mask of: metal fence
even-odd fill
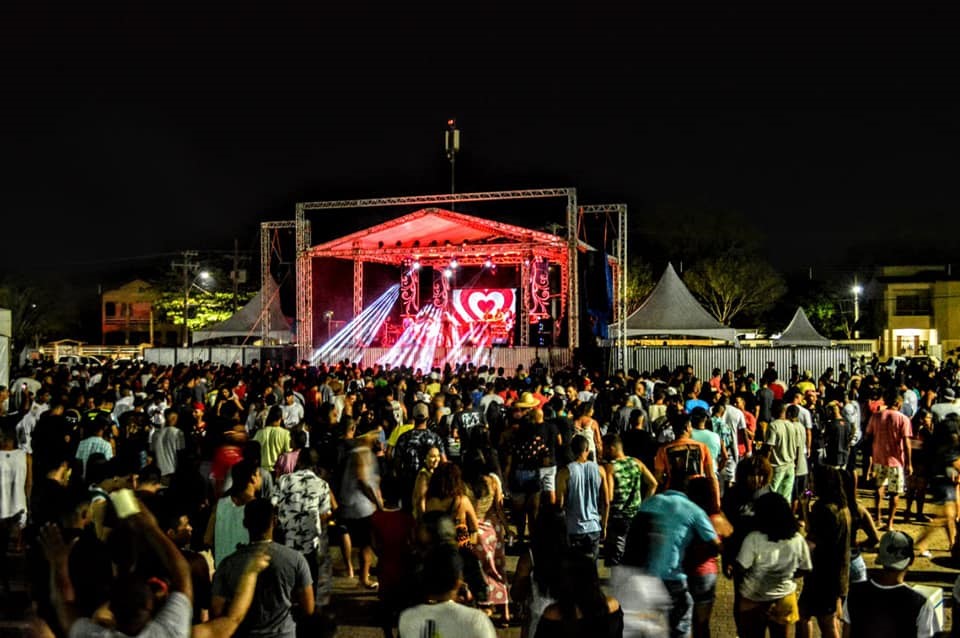
[[[529,369],[535,358],[539,357],[549,370],[558,370],[571,365],[571,352],[565,348],[539,348],[522,346],[524,347],[497,347],[481,349],[479,353],[472,347],[461,348],[450,360],[451,365],[472,361],[478,367],[482,365],[495,368],[502,367],[507,371],[516,370],[518,365],[523,365],[525,369]],[[371,347],[365,349],[360,360],[364,367],[371,366],[389,352],[390,348],[377,348]],[[436,348],[431,367],[442,367],[449,356],[446,348]]]
[[[197,362],[211,362],[222,365],[231,365],[238,363],[245,366],[257,361],[261,363],[268,361],[285,365],[291,365],[297,363],[295,347],[278,347],[232,346],[199,346],[188,348],[145,348],[144,353],[144,361],[170,366],[180,364],[189,364]]]
[[[829,367],[838,370],[840,363],[850,367],[851,353],[848,348],[788,347],[768,347],[746,348],[722,347],[692,347],[628,347],[626,355],[627,367],[641,371],[652,371],[665,366],[672,370],[679,366],[690,364],[698,378],[708,378],[714,368],[737,370],[741,366],[758,375],[766,369],[768,362],[773,362],[780,374],[786,374],[794,364],[801,370],[812,370],[816,376],[822,373]],[[611,357],[611,366],[615,366],[616,357]]]

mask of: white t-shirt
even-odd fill
[[[621,565],[611,567],[610,578],[610,594],[619,601],[624,615],[624,636],[640,638],[669,635],[669,614],[672,604],[672,600],[662,580],[649,574],[643,569]]]
[[[496,633],[492,622],[482,611],[470,608],[452,601],[442,603],[417,605],[402,612],[399,619],[399,638],[420,638],[425,635],[434,638],[496,638]]]
[[[190,601],[182,592],[173,592],[160,611],[137,636],[137,638],[190,638],[192,630],[192,606]],[[91,619],[83,618],[76,621],[69,630],[68,638],[126,638],[126,634],[97,625]]]
[[[746,536],[736,560],[746,572],[741,587],[741,595],[750,600],[757,602],[775,601],[796,591],[795,572],[799,570],[811,571],[812,565],[809,547],[802,536],[795,534],[791,539],[777,542],[770,542],[766,535],[755,530]]]
[[[5,519],[24,514],[26,510],[26,487],[27,467],[26,452],[20,449],[5,451],[0,451],[0,519]]]

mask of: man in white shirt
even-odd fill
[[[931,411],[934,417],[934,422],[938,423],[944,419],[948,415],[953,413],[960,415],[960,402],[957,401],[955,391],[949,387],[942,391],[941,396],[941,401],[931,406]]]
[[[295,395],[292,391],[288,391],[285,395],[285,403],[282,408],[283,420],[283,426],[289,429],[300,424],[304,418],[304,410],[303,406],[297,399]]]
[[[44,389],[37,393],[36,399],[30,409],[19,422],[16,427],[18,443],[19,448],[25,450],[27,454],[32,454],[32,433],[36,426],[40,416],[45,412],[49,410],[50,392]]]
[[[455,599],[462,585],[462,561],[455,548],[443,545],[432,549],[424,562],[423,580],[426,599],[424,603],[405,610],[399,617],[399,638],[420,638],[424,636],[475,638],[495,638],[496,632],[490,619],[481,611],[458,603]]]
[[[177,427],[178,413],[174,410],[168,408],[165,412],[165,426],[154,434],[152,442],[155,457],[162,477],[169,477],[175,473],[177,465],[177,453],[185,447],[185,434]]]

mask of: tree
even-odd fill
[[[78,335],[75,331],[79,329],[78,314],[77,290],[63,282],[18,276],[5,278],[0,284],[0,307],[11,310],[13,339],[16,349],[53,338]]]
[[[218,291],[202,292],[195,290],[190,295],[188,309],[188,327],[191,332],[199,330],[228,318],[234,314],[233,297],[232,291]],[[183,290],[166,290],[160,294],[155,306],[161,320],[176,325],[183,325]],[[253,295],[249,293],[240,291],[239,295],[240,303],[246,303]]]
[[[718,256],[702,259],[684,274],[684,280],[691,291],[722,324],[729,325],[733,318],[743,313],[756,315],[770,309],[786,291],[782,277],[765,261],[753,254],[745,254],[733,251],[728,251]]]
[[[652,266],[638,256],[629,259],[629,266],[627,275],[626,310],[628,316],[640,307],[655,285]]]

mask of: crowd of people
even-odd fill
[[[497,627],[520,626],[522,636],[710,636],[713,614],[732,614],[739,637],[811,636],[816,623],[822,636],[931,636],[943,629],[935,602],[904,582],[915,556],[931,557],[930,540],[943,529],[954,553],[960,467],[960,409],[957,366],[907,365],[892,370],[866,360],[837,370],[719,370],[701,380],[690,365],[651,371],[550,370],[538,359],[513,371],[466,365],[426,371],[342,363],[334,365],[108,365],[97,369],[37,364],[0,391],[0,543],[24,551],[36,631],[45,636],[312,636],[333,634],[339,613],[332,582],[337,572],[378,596],[377,622],[386,636],[494,636]],[[718,578],[733,579],[734,607],[714,609]],[[897,528],[903,520],[927,524],[919,539]],[[857,502],[858,488],[876,492],[873,511]],[[9,563],[0,560],[0,593],[9,593]],[[944,506],[933,520],[925,510],[928,500]],[[874,553],[878,570],[869,575],[864,553]],[[514,572],[507,571],[507,554],[518,557]],[[597,569],[610,568],[605,586]]]

